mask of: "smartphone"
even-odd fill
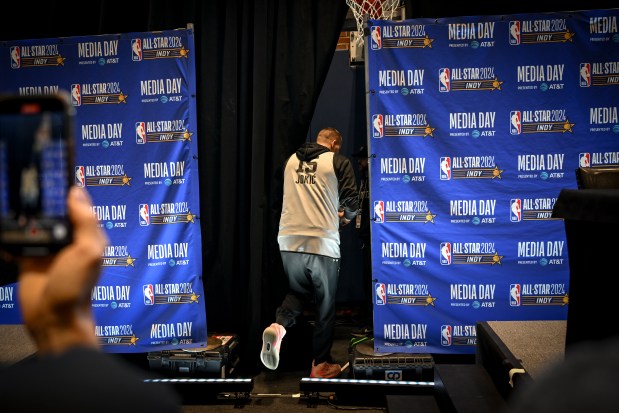
[[[66,206],[68,192],[72,183],[70,178],[74,167],[74,110],[66,93],[49,95],[31,96],[0,95],[0,250],[16,256],[42,256],[54,253],[71,242],[72,234]]]

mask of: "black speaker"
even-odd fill
[[[578,167],[576,170],[576,180],[578,189],[619,189],[619,167]]]
[[[619,289],[619,279],[614,274],[611,258],[619,246],[616,235],[619,231],[619,190],[612,189],[585,188],[577,190],[562,189],[553,208],[552,217],[564,219],[569,260],[570,277],[569,284],[569,300],[567,316],[566,348],[579,341],[604,339],[616,334],[615,328],[598,328],[595,321],[617,310],[614,295]],[[612,175],[619,184],[619,167],[616,173]]]

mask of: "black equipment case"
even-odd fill
[[[373,338],[352,339],[349,352],[351,371],[355,379],[381,380],[410,381],[434,381],[434,361],[431,354],[403,353],[375,353],[373,347]]]
[[[204,377],[212,377],[225,378],[231,375],[239,361],[237,352],[238,338],[235,334],[209,334],[206,349],[202,348],[197,348],[173,350],[166,350],[148,353],[148,361],[151,370],[163,375],[176,377],[181,376]]]

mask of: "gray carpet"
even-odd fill
[[[36,348],[23,325],[0,325],[0,366],[14,364],[30,356],[36,352]]]
[[[489,321],[488,324],[516,358],[520,360],[523,367],[534,380],[539,374],[554,364],[564,360],[565,346],[566,321]]]

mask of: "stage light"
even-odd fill
[[[300,389],[310,401],[317,400],[319,392],[328,392],[335,393],[337,399],[341,401],[354,401],[358,402],[379,401],[384,401],[386,395],[434,395],[434,381],[410,381],[351,379],[339,379],[335,378],[331,379],[319,378],[302,378],[300,382]]]
[[[250,394],[253,389],[254,382],[252,378],[208,378],[186,377],[179,377],[177,378],[166,378],[144,379],[144,383],[167,383],[172,385],[179,393],[183,399],[183,404],[190,404],[207,403],[215,399],[220,399],[220,395],[225,395],[224,399],[231,400],[235,400],[238,404],[242,404],[249,400]]]
[[[302,378],[300,383],[301,391],[305,388],[308,390],[313,390],[314,388],[318,388],[322,389],[323,387],[352,385],[357,386],[386,386],[391,387],[404,386],[424,388],[431,388],[435,385],[433,381],[405,381],[385,380],[363,379],[350,379],[328,378]]]
[[[149,383],[157,383],[155,382],[164,383],[217,383],[237,383],[250,384],[253,389],[253,379],[241,378],[198,378],[182,377],[180,378],[166,378],[148,379],[144,379],[144,382]]]

